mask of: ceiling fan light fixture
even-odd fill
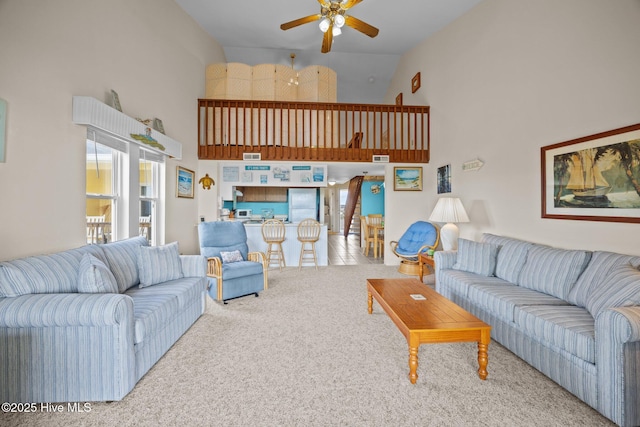
[[[345,23],[345,19],[343,15],[342,15],[339,14],[334,17],[334,23],[337,27],[342,28]]]
[[[319,26],[320,30],[324,33],[329,29],[331,23],[329,19],[330,18],[325,18],[320,21]]]
[[[333,37],[339,36],[342,32],[340,28],[338,26],[334,26],[332,30],[332,33]]]

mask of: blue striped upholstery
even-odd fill
[[[538,305],[568,305],[565,301],[554,297],[512,284],[478,284],[475,280],[469,287],[468,298],[480,307],[493,313],[500,318],[511,323],[515,321],[515,310],[517,306]]]
[[[594,311],[600,306],[595,319],[588,310],[542,292],[514,285],[495,277],[491,278],[451,269],[457,258],[457,252],[436,252],[435,263],[437,291],[492,326],[491,337],[608,418],[623,427],[640,426],[640,302],[630,307],[606,308],[611,302],[602,302],[608,299],[633,303],[637,271],[633,270],[640,258],[610,253],[595,253],[576,284],[579,288],[572,292],[572,297],[587,302],[591,297]],[[527,264],[532,251],[539,251],[536,269],[549,270],[545,275],[531,268],[525,279],[524,269],[518,280],[554,280],[553,275],[559,275],[557,283],[567,284],[579,273],[581,261],[589,258],[589,254],[570,253],[579,251],[561,251],[533,244],[527,256]],[[497,258],[507,243],[501,242],[499,236],[489,237],[488,241],[502,245]],[[615,295],[616,289],[622,289],[622,295]],[[558,256],[558,260],[552,259],[554,254]],[[569,266],[560,266],[565,261]]]
[[[10,291],[9,282],[14,279],[24,292],[44,292],[0,298],[0,402],[76,402],[121,400],[139,380],[204,311],[207,282],[205,258],[197,255],[176,257],[176,261],[188,276],[148,288],[133,287],[126,294],[118,293],[120,289],[138,280],[137,262],[138,245],[148,245],[145,238],[136,238],[100,246],[87,246],[46,256],[32,257],[2,263],[0,270],[0,287],[5,294]],[[98,291],[109,282],[114,293],[77,293],[78,284],[85,279],[90,287],[82,290]],[[107,279],[94,275],[99,270],[108,276],[110,268],[119,273]],[[10,280],[7,271],[14,275]]]
[[[640,426],[640,356],[640,306],[634,307],[622,307],[604,311],[596,317],[596,333],[597,341],[596,358],[598,362],[598,382],[601,399],[597,403],[596,409],[614,422],[621,426]]]
[[[587,301],[589,297],[604,281],[609,275],[613,267],[624,264],[630,264],[637,268],[640,266],[640,257],[619,254],[610,252],[600,251],[593,252],[593,254],[590,262],[573,287],[567,297],[567,301],[580,307],[586,307]]]
[[[566,299],[569,292],[586,266],[590,258],[590,252],[584,251],[556,249],[537,245],[535,245],[528,251],[527,260],[519,277],[518,285],[554,296],[562,299]]]
[[[178,279],[183,277],[182,266],[177,241],[166,245],[153,247],[147,246],[138,246],[138,259],[137,261],[141,287],[154,285],[168,281]]]
[[[104,262],[104,256],[100,248],[90,245],[83,247],[47,255],[33,256],[0,263],[0,297],[13,297],[33,293],[77,292],[77,275],[81,259],[85,253],[89,253]]]
[[[595,318],[603,310],[607,308],[630,306],[640,306],[640,271],[630,265],[620,265],[611,269],[607,278],[603,280],[602,285],[594,290],[587,298],[586,307]]]
[[[512,283],[518,283],[518,279],[521,271],[526,261],[527,254],[532,245],[532,243],[511,238],[493,235],[494,234],[484,233],[480,241],[499,245],[500,249],[497,256],[496,269],[495,274],[496,276]]]
[[[101,261],[93,255],[86,253],[81,260],[78,273],[78,292],[83,293],[118,293],[118,287],[115,278],[105,263]]]
[[[131,287],[139,284],[139,277],[137,260],[139,251],[138,247],[142,245],[149,246],[145,237],[135,237],[128,239],[114,242],[102,245],[101,246],[108,261],[109,266],[116,279],[118,286],[120,292],[124,292]]]
[[[457,261],[452,269],[478,274],[484,276],[493,276],[495,272],[496,262],[499,246],[495,244],[475,242],[465,239],[458,239],[458,248]]]
[[[133,287],[126,291],[125,295],[131,296],[134,300],[135,338],[135,345],[143,342],[147,337],[156,335],[170,320],[181,312],[190,304],[201,296],[203,291],[202,285],[194,287],[194,283],[206,283],[196,278],[181,278],[151,287]]]
[[[180,255],[180,260],[182,265],[182,269],[184,277],[206,277],[207,271],[207,260],[204,256],[198,255]]]
[[[522,306],[516,308],[515,323],[528,334],[551,346],[557,347],[590,363],[595,363],[595,324],[594,319],[588,311],[582,308],[574,306],[559,306],[543,305],[541,306]]]
[[[469,283],[480,285],[512,286],[514,285],[499,278],[476,275],[476,274],[463,271],[453,270],[448,270],[445,274],[441,276],[441,282],[448,291],[458,293],[466,298],[470,287]]]

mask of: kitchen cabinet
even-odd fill
[[[280,202],[287,203],[287,187],[237,187],[237,189],[243,193],[243,196],[238,196],[237,200],[241,202]]]

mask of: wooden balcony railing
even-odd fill
[[[199,131],[199,159],[242,160],[244,153],[261,153],[261,160],[290,160],[322,161],[371,162],[374,156],[389,156],[388,162],[429,163],[429,107],[367,104],[324,103],[199,99],[198,127]]]

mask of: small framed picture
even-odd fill
[[[396,97],[395,101],[396,105],[400,105],[399,106],[403,105],[403,94],[401,93],[399,93]]]
[[[162,120],[158,118],[154,118],[153,123],[153,128],[159,132],[163,134],[165,134],[165,130],[164,129]]]
[[[420,88],[421,84],[421,75],[419,71],[412,79],[411,85],[412,89],[412,93],[414,93]]]
[[[118,111],[122,112],[122,108],[120,102],[118,94],[113,90],[111,90],[112,98],[112,106]]]
[[[176,195],[179,198],[194,198],[194,184],[195,172],[180,166],[177,166],[177,171],[176,176],[177,178]]]
[[[394,167],[394,191],[422,191],[422,167]]]

